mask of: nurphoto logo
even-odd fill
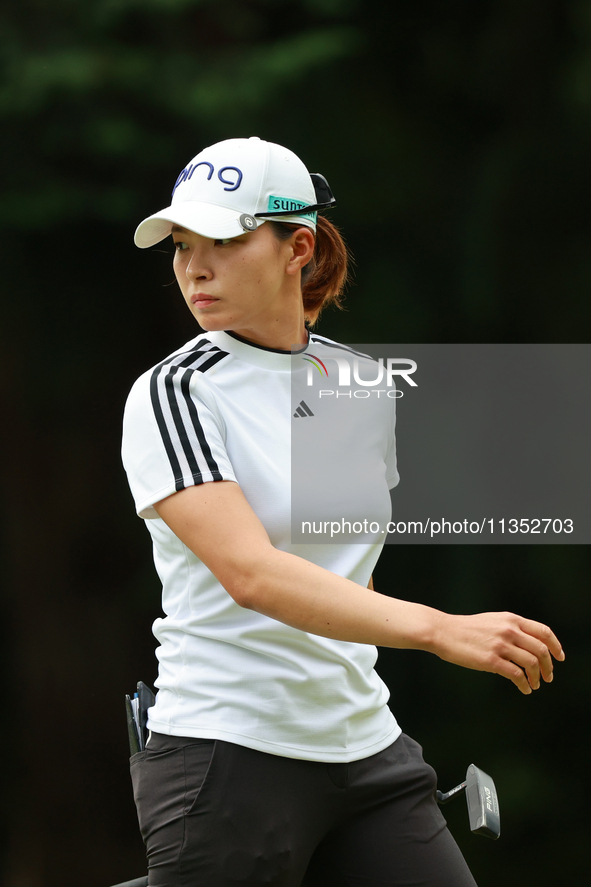
[[[333,365],[330,376],[325,363],[317,357],[309,353],[302,357],[311,365],[307,369],[307,387],[313,387],[316,377],[314,369],[318,371],[322,379],[330,377],[341,390],[329,389],[319,389],[319,399],[326,396],[368,398],[375,394],[379,398],[383,393],[386,397],[401,398],[404,392],[396,386],[396,378],[403,379],[410,387],[417,387],[417,383],[411,377],[417,369],[416,361],[406,358],[380,358],[376,360],[364,357],[361,362],[359,356],[346,357],[340,356],[323,357],[325,362],[333,361],[336,366],[336,378]],[[354,384],[359,387],[353,389]],[[386,387],[379,388],[380,384]]]

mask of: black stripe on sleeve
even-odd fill
[[[213,480],[217,481],[223,479],[216,461],[206,438],[204,430],[199,418],[198,410],[190,394],[190,381],[195,371],[205,372],[225,357],[227,353],[217,349],[212,353],[207,352],[199,356],[200,362],[195,367],[195,356],[191,355],[180,362],[179,366],[190,367],[182,376],[180,387],[194,433],[197,439]],[[193,478],[198,483],[203,482],[202,472],[198,468],[188,435],[179,413],[177,429]]]
[[[158,390],[158,380],[159,366],[152,374],[150,382],[150,391],[152,404],[157,423],[172,470],[175,483],[175,489],[178,491],[184,487],[181,468],[168,430],[160,402],[160,396]]]
[[[196,483],[202,483],[202,475],[198,465],[194,450],[188,437],[187,433],[177,400],[177,394],[175,390],[174,376],[180,367],[173,365],[169,370],[165,378],[165,388],[168,401],[180,444],[188,464],[191,475]],[[181,475],[174,478],[177,491],[185,486]],[[192,370],[188,370],[189,374],[192,375]]]
[[[203,483],[203,476],[198,463],[196,453],[182,415],[177,398],[181,396],[188,413],[192,429],[197,438],[213,480],[221,480],[222,476],[206,439],[204,430],[199,419],[197,407],[190,395],[189,386],[193,371],[205,372],[227,356],[227,352],[222,351],[206,339],[200,339],[189,352],[183,352],[168,358],[157,366],[153,371],[150,383],[150,394],[156,420],[171,467],[177,492],[185,487],[181,462],[181,455],[177,442],[173,438],[173,429],[163,409],[162,396],[166,397],[178,441],[195,483]],[[178,370],[185,367],[190,368],[181,376],[180,391],[174,379]],[[164,378],[164,392],[160,387],[162,370],[169,369]]]
[[[194,369],[198,370],[200,372],[205,372],[211,368],[215,365],[226,356],[228,356],[226,352],[219,351],[219,352],[211,354],[211,355]]]
[[[189,387],[193,373],[193,369],[186,370],[181,379],[181,388],[193,427],[209,469],[212,475],[212,480],[217,481],[223,479],[205,436],[203,428],[199,419],[198,412],[195,404],[191,397]],[[202,478],[201,472],[199,472],[199,482]],[[194,473],[194,479],[197,480]]]
[[[188,357],[192,363],[199,355],[204,353],[209,350],[218,351],[220,350],[208,340],[204,338],[196,342],[194,346],[187,352],[182,352],[169,356],[154,368],[155,373],[162,368],[172,363],[180,362],[183,357],[186,361]],[[225,355],[227,352],[219,352]],[[205,346],[210,346],[209,349]]]
[[[194,371],[205,372],[214,366],[222,359],[227,356],[228,352],[224,352],[216,348],[209,351],[202,351],[196,356],[194,352],[178,362],[178,366],[183,367],[190,367]]]

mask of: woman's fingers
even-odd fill
[[[564,661],[565,655],[561,645],[553,631],[547,625],[530,620],[521,618],[520,621],[520,627],[526,637],[531,639],[531,645],[527,648],[537,655],[540,660],[542,676],[547,681],[552,681],[553,667],[552,657],[559,661]],[[536,641],[539,647],[536,647]]]
[[[531,690],[539,689],[541,677],[540,659],[536,655],[524,648],[516,646],[513,650],[508,652],[508,657],[511,662],[519,667],[523,676],[525,676],[528,685]]]
[[[532,693],[533,689],[523,669],[510,660],[500,659],[497,666],[492,671],[512,681],[516,686],[524,695],[528,695]]]
[[[553,657],[561,662],[565,657],[559,641],[548,626],[510,613],[486,613],[462,617],[451,617],[455,624],[455,631],[448,635],[448,648],[443,657],[465,666],[494,672],[511,680],[523,694],[529,694],[540,686],[541,680],[548,682],[553,680]]]
[[[511,657],[513,662],[523,668],[532,689],[539,689],[541,679],[550,683],[553,679],[553,664],[552,655],[561,662],[565,657],[561,646],[555,635],[548,626],[531,620],[519,619],[519,634],[517,642],[517,650]]]

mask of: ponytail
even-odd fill
[[[314,326],[322,310],[330,304],[342,309],[343,290],[348,280],[348,265],[350,253],[338,229],[324,216],[318,215],[314,252],[311,260],[302,270],[302,295],[306,320],[309,326]],[[302,226],[269,221],[279,239],[288,239],[294,230]]]

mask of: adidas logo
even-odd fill
[[[306,403],[302,400],[293,415],[293,418],[306,417],[310,416],[311,418],[314,414]]]

